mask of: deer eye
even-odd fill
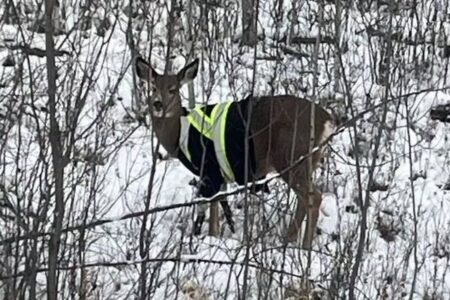
[[[177,93],[177,90],[175,89],[170,89],[169,92],[172,96],[173,95]]]

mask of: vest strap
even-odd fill
[[[223,176],[229,182],[235,181],[234,173],[227,158],[226,147],[226,131],[228,110],[232,102],[227,102],[223,103],[217,104],[212,108],[211,117],[204,113],[201,107],[196,107],[186,118],[182,117],[181,119],[180,148],[188,159],[192,162],[190,153],[188,147],[188,143],[189,125],[192,125],[200,134],[213,141],[214,145],[215,153],[218,162]]]

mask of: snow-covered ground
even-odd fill
[[[252,240],[243,239],[244,209],[240,208],[244,193],[229,197],[238,231],[232,234],[221,219],[221,237],[208,237],[205,223],[201,237],[191,236],[194,209],[188,206],[150,214],[146,231],[147,251],[143,257],[139,251],[142,217],[119,220],[122,216],[144,210],[153,167],[155,171],[151,184],[150,209],[195,200],[195,191],[189,183],[193,177],[177,160],[159,160],[153,165],[151,156],[156,143],[149,126],[139,123],[130,54],[126,41],[127,16],[121,10],[117,18],[111,15],[113,25],[103,38],[95,35],[95,29],[58,36],[56,46],[73,54],[57,57],[60,127],[65,128],[79,91],[89,92],[77,126],[77,138],[70,164],[65,169],[67,197],[67,226],[104,219],[112,221],[87,231],[84,264],[94,264],[84,270],[93,298],[122,299],[138,293],[141,260],[148,260],[146,281],[152,299],[239,299],[245,281],[250,299],[301,299],[301,282],[307,266],[308,252],[293,244],[283,246],[283,236],[291,217],[295,199],[284,183],[277,179],[270,181],[271,194],[249,199],[249,221]],[[450,253],[450,196],[448,188],[450,177],[449,125],[429,120],[429,109],[436,104],[450,103],[447,73],[448,59],[441,56],[442,47],[428,45],[416,46],[393,42],[388,96],[379,71],[380,58],[385,56],[380,37],[369,36],[367,26],[388,29],[390,17],[377,14],[375,8],[358,11],[356,4],[347,14],[341,30],[343,75],[338,94],[334,92],[333,72],[337,64],[331,46],[323,45],[319,54],[319,75],[318,100],[328,104],[349,106],[346,111],[349,117],[388,99],[386,121],[381,127],[384,105],[357,119],[356,134],[351,126],[335,137],[327,148],[328,155],[315,177],[324,192],[319,225],[321,233],[316,239],[311,254],[310,280],[314,289],[325,299],[346,299],[358,245],[361,215],[358,200],[368,201],[366,240],[355,291],[357,299],[408,299],[414,282],[413,299],[450,299],[450,276],[448,272]],[[199,33],[194,52],[202,61],[200,74],[195,82],[197,103],[237,100],[249,94],[255,76],[255,95],[290,93],[311,98],[314,68],[311,57],[300,59],[277,48],[275,38],[289,31],[288,14],[291,4],[285,4],[282,23],[277,27],[272,18],[275,6],[272,1],[262,1],[259,13],[259,31],[263,39],[257,48],[255,69],[253,71],[254,49],[238,45],[239,27],[229,28],[215,24],[234,18],[229,15],[236,5],[230,2],[210,15],[210,32],[217,27],[219,39],[211,41]],[[35,171],[45,169],[40,163],[40,155],[50,158],[49,149],[40,144],[38,128],[47,127],[45,58],[30,57],[30,61],[24,59],[21,89],[16,88],[18,67],[3,67],[0,72],[0,113],[4,116],[1,155],[1,192],[15,208],[28,197],[42,194],[45,184],[25,185],[37,177]],[[395,14],[392,20],[392,30],[411,40],[420,32],[425,39],[450,33],[448,20],[449,10],[438,2],[429,1],[417,10],[418,17],[412,21],[407,10]],[[44,36],[15,25],[0,24],[0,62],[13,52],[17,63],[24,58],[19,50],[9,51],[4,44],[28,44],[32,47],[45,49]],[[153,28],[152,65],[161,72],[164,68],[167,34],[165,10],[153,2],[150,9],[164,14]],[[311,18],[318,9],[315,3],[306,1],[299,10],[299,35],[315,37],[318,31],[317,24],[311,25]],[[148,26],[153,16],[134,20],[133,34],[139,53],[148,57],[150,47]],[[174,34],[174,71],[184,66],[182,37]],[[17,228],[16,222],[0,217],[0,226],[5,229],[0,239],[9,238]],[[61,253],[65,266],[77,265],[79,261],[68,245]],[[30,204],[23,216],[40,215],[40,202],[27,200]],[[76,24],[76,9],[68,12],[67,29]],[[44,224],[39,231],[50,231],[51,205]],[[332,20],[333,5],[326,4],[324,20]],[[312,55],[315,46],[290,47]],[[426,27],[428,14],[436,13],[435,25]],[[45,272],[37,276],[41,291],[45,290]],[[85,73],[93,76],[89,86],[81,84]],[[76,249],[77,232],[66,236]],[[378,152],[373,150],[380,128],[382,132]],[[46,268],[45,250],[41,256],[39,268]],[[372,171],[374,184],[367,186]],[[261,59],[279,55],[279,59]],[[408,97],[399,96],[419,92]]]

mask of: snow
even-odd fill
[[[118,24],[106,34],[109,40],[98,38],[93,27],[83,39],[77,30],[67,39],[58,36],[56,45],[74,54],[57,58],[61,102],[58,113],[61,126],[66,126],[67,116],[80,89],[87,92],[80,83],[85,73],[93,78],[77,128],[77,141],[71,163],[65,168],[67,199],[67,226],[100,220],[110,220],[107,224],[88,230],[84,264],[99,262],[99,266],[88,268],[87,282],[97,285],[91,292],[101,298],[122,299],[138,291],[141,262],[148,259],[148,280],[154,299],[238,299],[246,279],[249,299],[260,299],[261,293],[271,299],[280,299],[288,294],[287,287],[299,291],[309,252],[292,243],[285,247],[283,237],[293,213],[296,198],[275,173],[268,176],[271,194],[249,198],[249,216],[246,220],[242,207],[244,193],[228,196],[238,231],[232,234],[222,218],[220,238],[207,236],[207,221],[199,238],[191,234],[194,209],[188,205],[148,215],[146,230],[147,250],[142,256],[139,249],[142,217],[121,220],[126,214],[144,211],[146,198],[150,199],[150,209],[199,200],[189,182],[194,177],[176,160],[164,160],[152,165],[152,154],[157,142],[149,127],[138,123],[130,53],[127,47],[125,33],[128,18],[120,12]],[[449,125],[429,120],[429,111],[434,105],[450,103],[449,84],[444,68],[448,61],[421,47],[417,55],[433,56],[433,70],[423,65],[417,79],[414,74],[414,58],[410,47],[396,57],[397,68],[392,70],[386,126],[378,153],[373,153],[375,137],[378,133],[383,106],[366,114],[357,122],[356,135],[351,126],[335,137],[326,149],[327,157],[315,177],[324,194],[318,224],[321,234],[317,236],[311,254],[311,271],[309,277],[316,290],[345,299],[358,242],[361,212],[358,206],[359,193],[369,203],[367,215],[368,229],[356,290],[357,299],[401,299],[409,296],[416,267],[417,274],[413,299],[424,299],[426,295],[433,295],[433,300],[450,298],[450,276],[447,271],[450,254],[450,192],[442,188],[450,182]],[[25,76],[22,90],[18,92],[25,107],[10,100],[15,69],[3,68],[0,72],[0,105],[0,114],[7,115],[0,130],[8,129],[2,154],[1,199],[7,197],[14,207],[34,197],[24,213],[24,218],[34,215],[47,218],[40,231],[49,232],[53,204],[44,211],[38,198],[47,197],[54,192],[43,182],[24,185],[46,168],[38,158],[42,153],[50,162],[50,149],[40,145],[38,129],[48,127],[48,114],[41,109],[47,106],[45,58],[30,57],[30,70],[36,80],[33,98],[29,89],[30,79]],[[255,75],[255,95],[292,93],[304,97],[311,97],[313,77],[311,60],[282,54],[279,66],[272,60],[258,60],[253,70],[253,49],[232,43],[240,33],[228,37],[222,27],[224,37],[217,46],[223,58],[209,59],[198,44],[196,50],[202,61],[201,73],[195,81],[196,101],[200,103],[239,99],[248,95]],[[381,52],[374,37],[369,38],[363,25],[374,24],[377,18],[372,9],[362,13],[351,11],[346,28],[342,28],[342,40],[347,42],[348,50],[342,56],[353,102],[342,93],[346,101],[358,113],[384,101],[386,90],[376,75]],[[166,30],[164,18],[156,25],[151,63],[161,74],[164,67]],[[320,52],[318,96],[332,99],[334,91],[328,76],[337,64],[323,59],[329,49]],[[271,15],[272,2],[265,2],[260,12],[259,31],[270,44],[278,33]],[[310,27],[310,15],[318,9],[316,5],[304,5],[300,11],[300,28],[309,28],[308,34],[314,38],[318,26]],[[394,18],[394,26],[414,35],[420,26],[399,15]],[[23,42],[16,26],[1,24],[0,38]],[[44,36],[24,30],[26,40],[33,47],[45,49]],[[150,44],[147,29],[140,33],[139,53],[148,58]],[[367,192],[372,158],[376,156],[374,183],[388,188]],[[16,228],[8,219],[0,218],[0,226],[5,229],[0,239],[10,237]],[[258,46],[258,55],[278,55],[277,49]],[[173,70],[179,70],[187,61],[177,55]],[[243,231],[247,220],[253,240],[245,240]],[[77,256],[67,253],[67,265],[79,264]],[[40,273],[37,278],[43,291],[47,278]],[[69,13],[68,26],[76,22],[75,10]],[[249,258],[248,280],[243,276],[247,254]],[[75,243],[79,233],[68,233],[67,239]],[[1,45],[0,62],[10,52]],[[421,90],[425,91],[406,98],[395,97]],[[149,197],[149,180],[154,166],[155,172]],[[277,29],[287,33],[289,24],[285,22]],[[145,22],[136,20],[136,27],[152,20],[145,15]],[[100,265],[115,262],[125,264],[115,267]],[[312,53],[312,46],[305,46],[300,51]],[[151,8],[159,12],[160,4],[152,2]],[[73,80],[64,79],[64,74],[75,75]],[[334,9],[327,4],[325,17]],[[209,84],[213,88],[210,95],[204,90]],[[219,16],[226,14],[225,9],[216,9]],[[363,187],[359,192],[358,173]],[[423,7],[423,15],[433,8]],[[182,53],[181,47],[175,47],[175,53]],[[341,93],[347,87],[341,81]],[[45,253],[40,266],[45,267]],[[81,52],[75,55],[72,45]],[[25,112],[20,121],[16,116]],[[188,95],[185,86],[181,94]],[[16,59],[22,55],[15,50]],[[417,225],[417,244],[414,239]],[[431,32],[423,32],[428,39]],[[93,122],[101,114],[101,121]],[[25,270],[21,263],[19,271]]]

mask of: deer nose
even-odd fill
[[[154,101],[153,104],[154,109],[158,111],[162,110],[163,106],[161,101]]]

